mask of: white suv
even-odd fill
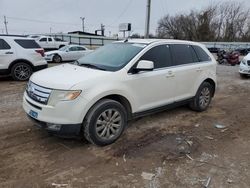
[[[22,37],[12,36],[8,36],[0,35],[0,75],[7,75],[11,74],[14,80],[23,81],[28,80],[33,72],[36,71],[46,68],[47,68],[48,65],[44,58],[43,59],[44,54],[44,50],[32,39],[30,39]]]
[[[203,45],[194,42],[171,40],[155,40],[129,40],[112,43],[98,49],[82,58],[73,64],[66,64],[44,70],[34,74],[31,78],[24,94],[23,103],[23,107],[28,116],[38,125],[46,129],[50,132],[62,136],[84,136],[90,142],[101,146],[113,143],[122,133],[127,124],[127,121],[137,117],[160,111],[178,105],[189,104],[192,110],[203,111],[207,109],[214,94],[216,86],[216,60]]]

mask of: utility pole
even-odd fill
[[[4,16],[4,21],[6,33],[8,36],[8,30],[7,26],[8,22],[7,21],[6,16]]]
[[[85,17],[80,17],[80,18],[82,21],[82,29],[84,33],[85,26],[84,25]]]
[[[104,36],[105,29],[105,25],[101,24],[101,35]]]
[[[145,31],[145,38],[149,38],[149,34],[150,22],[150,18],[151,4],[151,0],[147,0],[146,14],[146,18]]]

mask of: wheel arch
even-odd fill
[[[109,94],[111,95],[107,95],[102,97],[95,101],[93,105],[91,105],[91,107],[87,110],[86,115],[94,105],[100,101],[104,99],[110,99],[118,102],[122,104],[124,107],[127,113],[127,118],[128,120],[132,119],[132,107],[128,99],[125,97],[119,94]]]
[[[213,79],[209,78],[208,78],[204,80],[200,85],[205,82],[209,83],[213,88],[212,98],[213,97],[214,97],[216,87],[216,83]]]
[[[18,59],[16,60],[15,60],[9,65],[8,72],[10,72],[12,68],[15,64],[19,63],[23,62],[21,63],[26,63],[31,66],[32,70],[34,70],[34,65],[29,61],[25,59]]]

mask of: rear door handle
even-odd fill
[[[13,52],[9,52],[11,51],[4,53],[6,54],[13,54]]]
[[[174,71],[168,71],[167,76],[166,74],[166,78],[170,78],[175,76],[176,75],[172,72]]]

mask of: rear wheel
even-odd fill
[[[127,114],[125,109],[119,102],[112,100],[108,99],[104,99],[96,103],[90,110],[86,116],[86,117],[83,124],[83,129],[84,137],[90,142],[94,144],[99,146],[103,146],[111,144],[117,140],[121,135],[125,128],[127,124]]]
[[[57,63],[61,63],[62,59],[60,55],[56,54],[53,56],[53,62]]]
[[[14,80],[19,81],[25,81],[29,79],[32,74],[33,71],[31,66],[30,65],[26,63],[21,62],[16,64],[11,68],[11,75]]]
[[[205,111],[208,107],[211,101],[214,90],[213,86],[209,83],[207,82],[203,82],[199,88],[193,101],[189,103],[191,104],[189,105],[192,110],[202,112],[200,111]]]

